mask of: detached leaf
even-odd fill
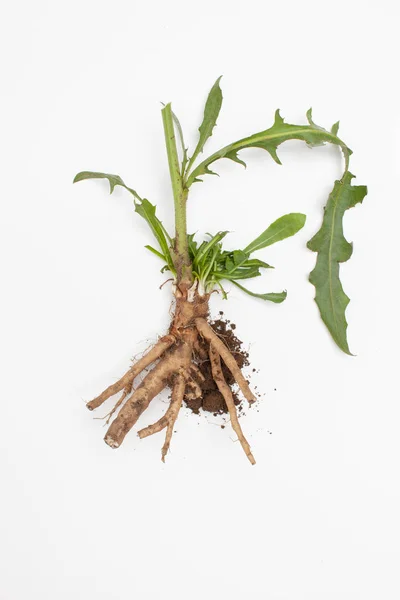
[[[300,230],[304,226],[306,219],[306,215],[299,213],[290,213],[279,218],[274,222],[259,236],[246,247],[243,251],[249,254],[273,244],[284,239],[292,236]]]
[[[345,262],[352,256],[352,244],[347,241],[343,234],[343,217],[346,210],[362,202],[367,192],[366,186],[352,186],[351,181],[354,176],[347,171],[341,181],[336,181],[325,208],[323,222],[320,230],[307,244],[309,249],[318,253],[316,265],[310,275],[309,279],[316,289],[315,300],[319,308],[322,319],[330,332],[337,345],[347,354],[351,354],[347,340],[347,322],[345,316],[345,310],[350,300],[343,290],[339,277],[339,263]]]
[[[285,300],[287,296],[287,292],[285,291],[278,293],[270,293],[260,294],[252,292],[235,281],[232,281],[233,284],[249,295],[255,297],[268,301],[271,301],[275,303],[280,303]]]
[[[117,175],[112,174],[108,174],[97,172],[82,171],[75,176],[73,183],[89,179],[108,179],[110,186],[110,194],[112,194],[114,190],[117,185],[123,187],[131,193],[137,200],[141,200],[140,196],[136,192],[136,191],[126,186],[122,179]]]
[[[199,134],[200,132],[199,140],[189,163],[188,170],[192,166],[199,153],[203,151],[204,146],[206,142],[211,135],[216,123],[221,107],[223,98],[221,89],[219,84],[221,77],[219,77],[214,84],[209,93],[205,106],[203,120],[199,128]]]
[[[308,125],[297,125],[285,123],[278,109],[275,114],[275,120],[273,126],[266,130],[242,139],[227,146],[216,152],[205,160],[192,171],[187,181],[187,188],[196,181],[201,181],[200,177],[210,172],[209,165],[222,158],[228,158],[237,162],[241,162],[237,155],[238,152],[247,148],[260,148],[266,150],[271,156],[276,163],[281,164],[280,160],[277,154],[277,147],[287,140],[300,140],[305,142],[310,146],[317,146],[327,142],[338,146],[341,148],[345,158],[346,169],[351,151],[341,139],[337,137],[337,128],[333,127],[333,132],[330,132],[315,124],[312,119],[311,109],[307,112]]]

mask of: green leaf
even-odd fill
[[[219,83],[221,78],[221,75],[216,81],[210,91],[205,106],[203,120],[199,128],[199,139],[197,145],[188,165],[188,169],[189,171],[200,152],[202,152],[206,142],[211,135],[214,128],[221,108],[223,96]]]
[[[266,150],[271,156],[276,163],[281,164],[277,154],[277,147],[287,140],[300,140],[305,142],[310,146],[315,146],[320,145],[326,142],[337,145],[341,148],[345,158],[346,168],[347,170],[348,161],[351,151],[341,139],[337,137],[337,130],[335,126],[332,133],[315,124],[312,119],[311,109],[307,112],[308,125],[297,125],[286,123],[277,109],[275,116],[275,121],[273,126],[266,130],[255,134],[228,145],[210,156],[194,169],[187,179],[187,188],[196,181],[201,181],[200,177],[211,172],[209,168],[212,163],[222,158],[227,158],[239,162],[237,155],[238,152],[247,148],[260,148]]]
[[[232,270],[224,272],[224,271],[218,273],[217,276],[222,279],[232,280],[241,279],[247,279],[257,277],[261,275],[258,267],[252,267],[250,268],[239,268],[232,271]]]
[[[161,253],[151,246],[149,245],[145,245],[146,250],[147,249],[155,255],[160,258],[165,262],[166,262],[165,256]]]
[[[337,136],[339,128],[339,126],[340,122],[338,121],[335,123],[334,123],[331,129],[331,133],[336,136]]]
[[[249,253],[246,252],[241,250],[234,250],[232,253],[234,265],[237,266],[242,265],[249,257]]]
[[[243,251],[249,254],[266,247],[291,236],[298,232],[304,225],[306,220],[306,215],[299,213],[290,213],[279,218],[274,222],[261,234],[246,247]]]
[[[260,298],[264,300],[271,301],[275,303],[280,303],[285,300],[287,296],[287,292],[285,291],[278,293],[270,293],[260,294],[252,292],[235,281],[232,281],[233,284],[249,295],[255,297]]]
[[[352,186],[351,181],[354,176],[350,172],[346,172],[340,181],[336,181],[325,208],[322,225],[319,231],[307,244],[309,249],[318,253],[316,265],[310,275],[309,279],[316,289],[315,300],[319,308],[322,319],[330,332],[337,345],[347,354],[351,354],[347,340],[347,324],[345,316],[346,308],[350,300],[343,290],[339,277],[339,264],[348,260],[352,253],[352,244],[347,241],[343,234],[343,217],[346,210],[362,202],[367,192],[366,186]]]
[[[258,259],[250,259],[246,261],[243,264],[244,267],[251,267],[255,266],[259,268],[271,269],[275,268],[274,267],[265,262]]]
[[[193,262],[194,259],[197,253],[197,243],[194,239],[195,234],[188,234],[188,244],[190,260]]]
[[[182,152],[182,163],[181,167],[182,175],[184,174],[188,160],[187,151],[188,150],[185,144],[183,135],[183,131],[179,120],[175,113],[171,110],[172,116],[176,130],[177,130]]]
[[[143,199],[140,203],[135,202],[135,210],[140,216],[146,220],[149,225],[161,248],[163,257],[167,263],[170,270],[175,274],[175,269],[171,255],[170,248],[165,232],[165,230],[160,220],[156,216],[156,206],[151,204],[147,199]]]
[[[202,265],[207,256],[216,244],[220,242],[229,232],[227,231],[219,231],[216,235],[212,236],[208,242],[203,242],[200,246],[194,260],[194,266],[197,267]]]
[[[72,182],[75,183],[83,180],[92,179],[108,179],[110,186],[110,194],[112,194],[114,190],[116,185],[123,187],[131,193],[137,200],[141,200],[140,196],[136,192],[136,191],[126,186],[122,179],[117,175],[112,174],[108,174],[97,172],[82,171],[77,174]]]

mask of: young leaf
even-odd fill
[[[367,186],[352,186],[351,181],[354,176],[347,171],[341,181],[336,181],[325,208],[323,222],[320,230],[307,244],[309,249],[318,253],[316,265],[310,275],[309,280],[315,287],[316,291],[315,300],[319,308],[322,319],[330,332],[335,342],[345,353],[350,354],[346,333],[347,327],[345,311],[350,300],[343,290],[339,277],[339,263],[347,261],[351,257],[352,251],[352,244],[347,241],[343,234],[343,218],[345,211],[361,202],[367,193]]]
[[[228,231],[221,231],[214,235],[207,243],[203,242],[200,246],[197,254],[194,260],[194,266],[196,267],[202,264],[204,258],[206,258],[208,254],[216,244],[217,244],[227,235]]]
[[[259,268],[263,268],[267,269],[271,268],[273,269],[274,267],[265,262],[258,259],[249,259],[244,262],[242,266],[245,267],[253,267],[255,266]]]
[[[249,295],[255,297],[274,302],[275,303],[280,303],[284,301],[287,296],[287,292],[285,291],[278,293],[271,293],[259,294],[251,291],[241,285],[233,280],[232,283]]]
[[[243,264],[249,257],[248,253],[244,251],[240,250],[234,250],[232,253],[234,265],[239,266]]]
[[[175,270],[170,251],[170,247],[165,234],[165,230],[160,220],[156,216],[156,206],[151,204],[148,200],[144,199],[139,203],[135,202],[135,211],[146,220],[149,225],[161,248],[163,257],[167,263],[169,268],[173,273]]]
[[[112,194],[116,185],[123,187],[131,193],[137,200],[141,200],[140,196],[136,192],[136,191],[126,186],[122,179],[118,175],[108,174],[97,172],[82,171],[75,176],[73,183],[88,179],[100,179],[104,178],[108,179],[110,186],[110,194]]]
[[[257,277],[261,275],[258,267],[250,267],[248,268],[240,268],[224,272],[224,271],[217,273],[218,277],[222,279],[232,280],[243,279],[247,279]]]
[[[149,245],[145,245],[146,250],[147,249],[155,255],[160,258],[165,262],[166,262],[165,256],[161,253],[151,246]]]
[[[314,124],[309,110],[307,116],[309,123],[308,125],[296,125],[285,123],[278,110],[275,112],[275,121],[273,126],[266,130],[242,139],[227,146],[218,151],[206,159],[192,171],[187,180],[186,186],[189,188],[191,184],[197,181],[203,181],[198,177],[211,172],[209,168],[212,163],[222,158],[228,158],[237,162],[237,153],[247,148],[260,148],[266,150],[271,156],[276,163],[281,164],[277,154],[277,149],[279,145],[288,140],[301,140],[305,142],[310,146],[315,146],[327,142],[337,145],[341,148],[344,155],[347,169],[349,158],[351,151],[340,138],[337,137],[336,133],[330,132]]]
[[[188,165],[188,171],[201,151],[202,153],[205,143],[212,134],[213,129],[215,126],[221,107],[223,99],[221,89],[219,84],[221,77],[219,77],[214,84],[209,93],[205,106],[203,120],[199,128],[199,139],[197,145]]]
[[[244,252],[249,254],[266,247],[291,236],[298,232],[304,225],[306,220],[306,215],[299,213],[290,213],[279,218],[274,222],[261,234],[244,249]]]

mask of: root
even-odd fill
[[[232,374],[239,386],[243,394],[249,403],[253,403],[256,399],[250,389],[248,384],[241,371],[235,359],[229,350],[216,334],[212,328],[204,318],[196,318],[195,322],[198,332],[209,342],[210,346],[213,346]]]
[[[184,395],[189,399],[194,399],[201,398],[203,393],[201,388],[197,381],[193,378],[193,373],[198,374],[195,370],[197,368],[195,365],[191,365],[190,369],[191,373],[183,373],[186,385],[185,391]],[[204,379],[203,375],[199,372],[203,381]]]
[[[185,388],[185,384],[184,379],[182,375],[178,375],[178,379],[176,384],[173,389],[171,403],[170,407],[171,411],[171,415],[170,419],[168,423],[165,441],[162,450],[162,461],[165,462],[165,457],[169,449],[171,438],[172,438],[173,430],[179,411],[182,405],[183,397]]]
[[[127,386],[126,386],[121,396],[113,408],[106,416],[106,424],[110,424],[109,423],[111,419],[114,414],[124,401],[128,395],[129,396],[131,394],[133,386],[133,381]]]
[[[136,422],[140,416],[148,406],[152,399],[157,395],[167,386],[170,379],[175,373],[179,373],[182,368],[186,372],[190,365],[194,330],[187,330],[185,338],[180,344],[175,346],[170,352],[165,354],[154,368],[144,379],[120,411],[118,415],[109,428],[104,439],[107,444],[114,448],[119,447],[126,435]]]
[[[206,381],[204,376],[198,367],[198,366],[192,363],[190,367],[190,371],[192,378],[192,379],[196,378],[202,382]]]
[[[176,377],[172,390],[172,396],[170,405],[164,416],[160,418],[157,422],[144,428],[138,432],[138,436],[142,439],[159,432],[167,427],[166,437],[165,442],[162,448],[162,461],[165,462],[165,457],[168,451],[173,432],[173,428],[175,424],[179,411],[182,405],[183,398],[185,391],[185,378],[183,374],[179,373]]]
[[[137,435],[142,439],[166,429],[165,440],[161,453],[163,462],[168,453],[175,424],[184,399],[196,401],[199,405],[205,393],[211,390],[216,393],[221,403],[223,398],[228,409],[232,426],[251,464],[255,463],[250,447],[241,430],[231,389],[224,377],[225,367],[230,371],[248,402],[254,402],[255,398],[233,355],[224,342],[207,322],[209,295],[200,296],[196,287],[186,290],[176,289],[175,313],[168,334],[164,336],[116,382],[87,404],[89,411],[100,407],[109,397],[122,392],[113,409],[105,417],[107,425],[114,416],[105,436],[105,441],[111,448],[118,448],[127,434],[135,424],[154,398],[166,387],[170,387],[172,391],[170,404],[164,415],[155,423],[141,429]],[[153,368],[146,375],[138,386],[134,390],[134,379],[151,364]],[[210,367],[215,384],[210,380]],[[221,359],[225,365],[222,370]]]
[[[104,392],[94,399],[87,403],[87,408],[92,411],[102,405],[107,399],[116,394],[131,384],[136,377],[147,367],[162,356],[162,354],[174,344],[176,340],[174,336],[170,334],[163,337],[138,361],[128,370],[122,378],[115,383],[109,386]]]
[[[243,433],[237,417],[237,413],[231,390],[226,382],[222,372],[220,356],[213,342],[211,343],[209,353],[213,377],[217,385],[220,392],[223,396],[228,408],[232,427],[236,434],[247,457],[253,466],[256,462],[251,452],[251,449]]]

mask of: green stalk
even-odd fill
[[[186,209],[188,194],[188,190],[183,183],[177,150],[171,105],[169,102],[162,110],[162,114],[169,168],[174,200],[175,222],[175,241],[173,251],[174,255],[173,258],[177,273],[177,284],[183,284],[190,286],[193,280],[191,264],[189,253],[187,231],[187,218]]]

